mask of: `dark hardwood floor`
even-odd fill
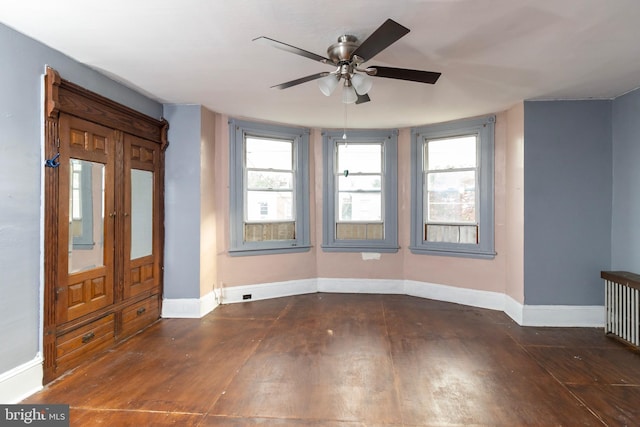
[[[315,294],[221,306],[202,319],[166,319],[53,383],[23,403],[70,403],[71,425],[148,426],[323,426],[332,427],[377,426],[520,426],[608,426],[640,425],[640,354],[605,336],[602,329],[578,328],[520,328],[503,313],[405,296],[333,294]]]

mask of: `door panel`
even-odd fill
[[[114,303],[114,240],[115,212],[113,184],[114,168],[114,148],[116,133],[111,129],[61,113],[60,120],[60,149],[58,221],[60,265],[68,265],[67,269],[59,269],[56,291],[56,322],[63,322],[72,320]]]
[[[126,134],[124,138],[124,175],[129,178],[125,180],[124,265],[124,298],[128,298],[159,287],[160,283],[159,258],[160,228],[161,224],[154,220],[155,213],[160,211],[159,200],[157,196],[157,190],[160,186],[156,165],[159,161],[160,152],[157,145],[149,141]]]
[[[101,267],[77,274],[71,274],[68,279],[66,307],[68,315],[68,320],[74,319],[110,304],[113,302],[113,285],[109,285],[109,276],[105,267]]]

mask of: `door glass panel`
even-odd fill
[[[152,255],[153,247],[153,172],[133,169],[131,171],[131,248],[130,259],[134,259],[146,256]]]
[[[76,159],[70,159],[69,223],[69,274],[98,267],[104,265],[104,199],[105,195],[104,186],[104,164]]]

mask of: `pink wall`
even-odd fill
[[[505,190],[507,194],[506,201],[506,226],[507,246],[506,289],[505,293],[520,303],[524,303],[524,103],[519,103],[507,111],[507,148],[505,154],[506,173]]]
[[[216,236],[217,228],[216,219],[217,215],[216,204],[217,196],[216,189],[212,188],[216,180],[214,167],[208,166],[215,164],[215,142],[217,138],[215,130],[216,114],[203,107],[201,107],[201,166],[200,191],[200,297],[204,296],[213,291],[217,278],[217,241]]]
[[[409,243],[410,193],[410,168],[400,168],[400,213],[400,226],[401,246],[405,248],[404,271],[404,278],[410,280],[465,288],[477,290],[491,291],[505,293],[505,229],[504,225],[505,211],[504,173],[505,167],[504,161],[506,118],[506,113],[496,114],[495,133],[495,248],[497,255],[493,260],[443,256],[415,255],[406,249]],[[409,164],[409,149],[410,139],[409,130],[404,130],[400,133],[399,148],[400,161]]]
[[[514,229],[512,221],[507,220],[507,205],[514,211],[517,203],[508,203],[507,199],[512,186],[507,185],[508,173],[507,162],[508,128],[509,112],[503,112],[496,115],[495,140],[495,241],[497,256],[491,260],[412,254],[409,249],[410,209],[410,129],[400,129],[398,141],[399,170],[398,185],[399,243],[401,247],[397,254],[382,253],[379,260],[364,260],[361,253],[326,253],[320,247],[322,240],[322,141],[320,130],[313,128],[310,139],[311,235],[312,250],[306,253],[282,255],[231,257],[226,253],[229,241],[229,208],[228,171],[229,135],[226,116],[217,115],[216,176],[217,211],[222,213],[218,218],[218,282],[226,287],[312,278],[364,278],[409,280],[504,293],[507,289],[507,267],[510,245],[517,244],[518,239],[506,237]],[[512,276],[517,276],[517,269],[511,269]]]
[[[216,168],[214,190],[217,197],[215,210],[219,213],[216,217],[217,231],[216,235],[217,245],[217,287],[223,287],[267,283],[313,278],[317,277],[316,266],[316,251],[317,243],[315,234],[311,232],[311,243],[313,247],[310,252],[256,256],[230,257],[227,251],[230,242],[229,209],[229,135],[228,116],[216,114],[216,149],[215,164]],[[311,194],[309,199],[314,201],[313,172],[314,159],[312,153],[310,177]],[[316,220],[312,209],[311,224]]]
[[[388,279],[403,279],[402,264],[403,252],[393,253],[382,253],[379,260],[363,260],[362,253],[340,252],[323,252],[321,248],[317,248],[317,277],[326,278],[365,278]],[[316,219],[314,227],[316,239],[318,246],[322,244],[322,210],[323,202],[322,198],[323,174],[322,143],[322,138],[319,130],[314,130],[311,135],[313,158],[315,162],[315,173],[311,180],[314,187],[315,199],[315,215]]]

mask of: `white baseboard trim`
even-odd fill
[[[213,290],[207,294],[199,299],[195,298],[189,299],[163,299],[162,308],[162,318],[201,318],[215,309],[219,303]]]
[[[216,298],[216,294],[215,290],[210,292],[204,296],[200,298],[200,318],[211,312],[219,305],[218,303],[219,299]]]
[[[43,388],[43,361],[42,357],[39,353],[33,360],[16,367],[4,373],[0,374],[0,404],[14,404],[37,392]]]
[[[523,326],[523,312],[524,306],[509,295],[505,295],[505,306],[503,311],[506,314],[519,325]]]
[[[223,304],[231,303],[235,303],[276,298],[313,293],[318,292],[317,279],[302,279],[282,282],[278,282],[250,285],[222,288],[222,298],[221,300]],[[247,300],[242,298],[246,295],[251,295]]]
[[[505,303],[505,295],[500,293],[488,291],[470,289],[417,281],[407,280],[405,283],[405,294],[412,296],[460,304],[470,306],[495,310],[504,311]]]
[[[332,293],[357,293],[380,294],[404,294],[404,280],[382,279],[363,279],[341,278],[317,278],[317,292]]]
[[[521,304],[508,295],[497,292],[471,289],[410,280],[337,278],[318,278],[232,287],[222,289],[222,304],[244,302],[243,295],[251,295],[250,300],[260,300],[319,292],[332,293],[400,294],[454,303],[481,308],[502,311],[521,326],[578,327],[604,327],[604,306],[578,306],[556,305],[533,306]]]
[[[578,306],[556,305],[523,305],[521,326],[540,326],[563,327],[604,327],[605,321],[605,310],[604,306]]]
[[[460,304],[475,307],[503,311],[517,323],[522,326],[575,327],[604,327],[604,306],[534,305],[523,305],[507,295],[496,292],[477,290],[410,280],[335,278],[318,278],[249,285],[225,288],[215,291],[220,293],[217,299],[214,290],[200,299],[167,299],[163,301],[162,318],[200,318],[214,310],[220,300],[224,303],[232,303],[247,302],[242,296],[251,295],[251,301],[320,292],[331,293],[351,293],[400,294]]]

